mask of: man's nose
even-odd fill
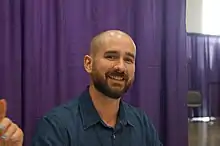
[[[115,66],[115,67],[118,71],[123,72],[126,70],[126,66],[124,61],[125,60],[122,59],[118,60]]]

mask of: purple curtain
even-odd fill
[[[0,0],[0,98],[4,98],[7,99],[8,105],[7,104],[8,109],[7,114],[8,112],[8,116],[12,118],[12,120],[16,122],[21,126],[21,122],[23,114],[24,101],[24,97],[22,97],[22,77],[21,79],[22,71],[22,48],[21,25],[20,12],[21,14],[20,2],[19,0],[13,1],[2,0],[1,2]]]
[[[130,34],[133,38],[137,45],[137,52],[136,81],[124,99],[128,102],[143,109],[152,120],[160,135],[160,137],[165,146],[186,146],[188,142],[187,139],[187,115],[186,100],[187,86],[186,49],[185,44],[186,40],[185,27],[185,0],[137,0],[115,0],[109,1],[97,0],[92,2],[84,0],[20,0],[12,1],[2,0],[0,3],[0,21],[2,25],[0,27],[0,70],[0,95],[8,100],[9,108],[8,115],[21,126],[25,133],[25,144],[28,145],[35,127],[36,122],[43,114],[59,104],[66,102],[77,95],[85,88],[88,83],[88,77],[83,68],[83,56],[87,53],[90,41],[95,34],[108,29],[120,29]]]
[[[220,87],[220,63],[219,65],[220,59],[220,36],[211,36],[203,35],[189,34],[187,37],[187,54],[188,58],[189,78],[189,90],[196,90],[201,92],[203,100],[203,102],[202,106],[197,114],[197,116],[209,116],[220,117],[220,91],[219,93]]]

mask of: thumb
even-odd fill
[[[1,121],[4,117],[5,119],[7,108],[7,104],[5,99],[1,99],[0,102],[0,119]]]

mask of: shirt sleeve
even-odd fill
[[[148,118],[145,113],[144,115],[144,121],[146,129],[146,140],[148,145],[153,146],[163,146],[163,145],[160,140],[157,132],[153,124]]]
[[[42,118],[38,124],[36,131],[33,137],[31,146],[63,146],[67,145],[66,142],[68,141],[67,136],[67,132],[65,129],[64,124],[63,126],[59,119],[54,116],[50,116],[52,117],[46,117]]]

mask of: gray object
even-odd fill
[[[191,118],[195,117],[194,116],[194,108],[199,108],[202,104],[202,98],[200,92],[194,91],[188,91],[187,96],[187,105],[189,109],[190,107],[191,111]]]

